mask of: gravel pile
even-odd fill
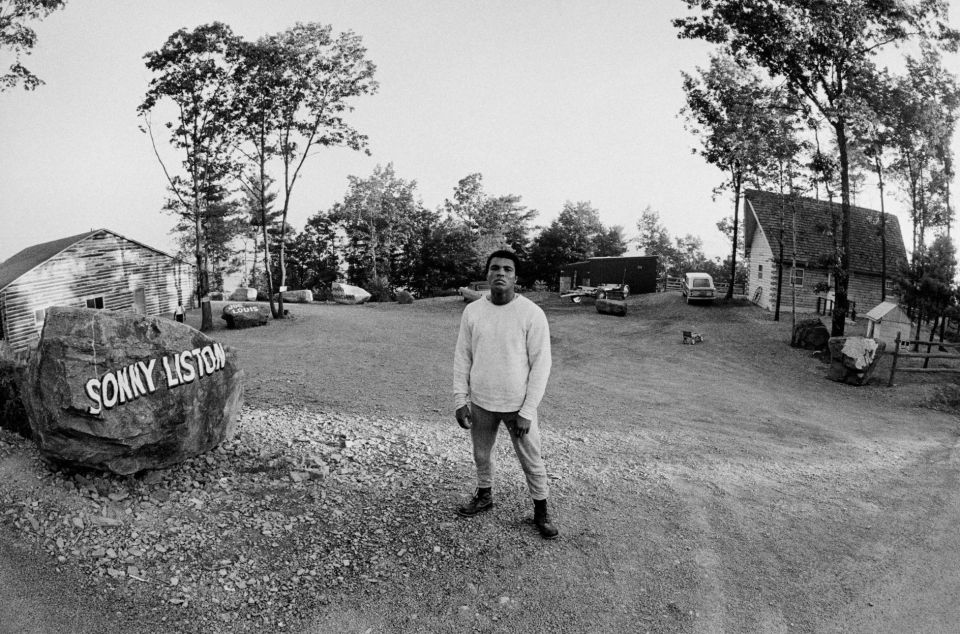
[[[466,447],[451,442],[450,431],[403,419],[374,419],[277,407],[266,410],[244,408],[235,436],[210,453],[169,469],[126,477],[53,466],[39,457],[30,441],[0,430],[0,459],[28,461],[0,492],[0,525],[20,542],[87,576],[93,584],[137,602],[142,611],[154,612],[156,626],[183,631],[271,631],[294,628],[338,596],[386,592],[391,586],[458,565],[477,547],[464,534],[466,523],[453,517],[451,506],[468,485],[472,467]],[[510,608],[510,597],[499,597],[499,608]]]

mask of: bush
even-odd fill
[[[22,383],[25,378],[26,369],[24,364],[16,359],[10,349],[4,342],[0,341],[0,427],[8,430],[27,438],[32,436],[28,418],[20,396]]]
[[[949,383],[937,387],[934,392],[929,405],[935,409],[947,411],[960,412],[960,386],[956,383]]]
[[[392,289],[389,284],[388,279],[382,276],[378,276],[369,281],[365,290],[371,294],[370,302],[392,302],[396,300]]]

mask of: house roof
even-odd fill
[[[878,321],[880,320],[892,311],[898,308],[898,304],[893,302],[886,302],[886,301],[879,304],[869,311],[867,312],[866,317],[872,320]]]
[[[107,229],[97,229],[80,234],[35,245],[22,250],[0,264],[0,291],[2,291],[18,278],[74,245],[95,235],[104,232],[109,233],[122,239],[169,257],[175,258],[164,252],[125,237]]]
[[[840,223],[841,204],[801,197],[788,196],[748,189],[745,193],[745,238],[749,246],[759,225],[776,254],[782,208],[784,216],[785,255],[790,253],[792,245],[792,223],[791,210],[797,210],[797,259],[806,262],[808,267],[825,268],[834,248],[831,233],[831,216],[834,212]],[[879,274],[882,269],[880,223],[880,212],[851,205],[850,268],[853,271]],[[907,261],[905,248],[897,217],[887,212],[884,219],[886,239],[886,266],[888,275],[895,275]]]

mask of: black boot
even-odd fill
[[[547,510],[547,499],[542,500],[534,500],[534,522],[538,530],[543,538],[550,540],[557,538],[560,535],[558,529],[552,524],[551,519]]]
[[[473,497],[469,502],[457,508],[457,514],[463,517],[472,517],[493,507],[492,493],[491,488],[478,488]]]

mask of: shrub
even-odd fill
[[[929,405],[935,409],[957,412],[960,412],[960,384],[954,383],[947,383],[947,384],[936,387],[931,398]]]
[[[391,302],[396,300],[387,278],[382,276],[378,276],[369,281],[365,290],[371,294],[370,302]]]
[[[22,383],[26,371],[25,364],[15,358],[12,352],[4,342],[0,341],[0,427],[8,430],[27,438],[32,436],[28,418],[20,396]]]

